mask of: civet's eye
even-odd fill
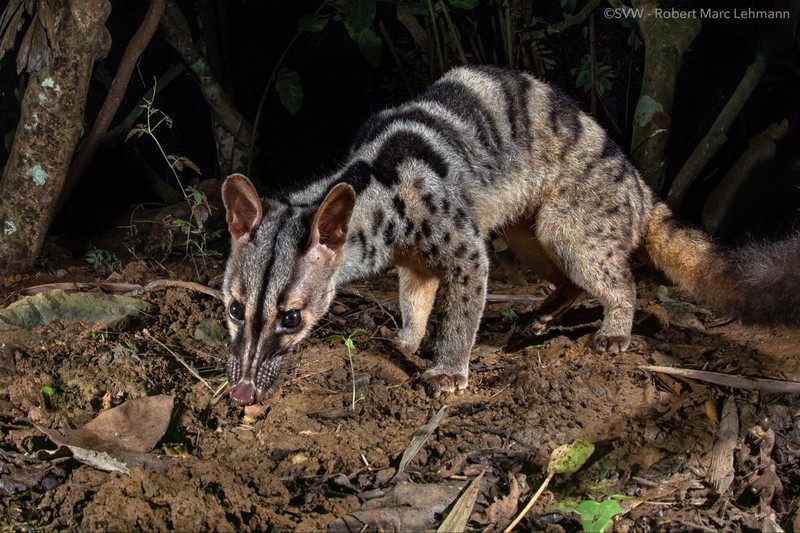
[[[297,310],[291,310],[284,313],[282,321],[281,326],[286,329],[293,329],[298,327],[302,322],[302,316],[301,311]]]
[[[237,300],[233,300],[228,307],[228,312],[230,317],[233,321],[238,323],[243,321],[245,316],[245,310],[244,305]]]

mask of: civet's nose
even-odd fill
[[[245,405],[253,405],[256,401],[256,391],[254,385],[249,382],[240,382],[232,387],[229,392],[230,398],[238,403]]]

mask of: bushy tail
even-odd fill
[[[750,323],[800,325],[800,234],[786,240],[773,243],[754,244],[734,249],[725,248],[714,244],[706,234],[699,230],[685,227],[674,219],[668,207],[657,203],[648,226],[643,247],[653,264],[694,297],[716,310],[739,318]]]

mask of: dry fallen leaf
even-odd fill
[[[102,412],[90,422],[79,428],[67,431],[65,435],[50,429],[36,426],[57,445],[68,448],[75,459],[101,470],[128,472],[130,466],[139,465],[155,469],[161,468],[159,456],[148,454],[162,438],[169,425],[174,403],[172,396],[162,395],[130,400],[115,408]],[[50,451],[43,455],[53,455]]]

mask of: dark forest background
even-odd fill
[[[463,62],[492,63],[527,70],[561,88],[598,119],[627,153],[632,153],[632,126],[645,72],[645,46],[636,20],[603,16],[603,9],[622,4],[599,2],[591,17],[583,16],[584,0],[451,0],[446,2],[377,1],[368,29],[355,36],[353,17],[356,0],[333,2],[258,0],[200,0],[177,2],[191,29],[193,40],[237,110],[250,124],[259,123],[250,175],[267,189],[287,187],[329,170],[343,159],[358,127],[370,113],[411,97],[449,67]],[[768,57],[767,68],[728,131],[726,141],[705,166],[679,207],[682,216],[701,225],[703,207],[710,194],[745,152],[751,139],[771,125],[788,119],[787,133],[777,142],[774,157],[757,165],[737,194],[731,216],[715,231],[721,239],[775,238],[793,230],[800,206],[800,73],[798,69],[797,2],[776,0],[660,2],[662,9],[761,10],[791,9],[794,18],[788,21],[732,20],[702,20],[702,28],[680,61],[664,159],[664,196],[671,182],[713,124],[758,54]],[[51,236],[80,256],[117,215],[138,205],[154,206],[164,202],[142,177],[143,164],[167,183],[176,186],[169,168],[148,136],[105,142],[51,226]],[[166,153],[182,156],[194,163],[202,176],[184,168],[185,185],[209,178],[222,178],[212,126],[212,112],[188,68],[158,91],[153,105],[170,117],[173,125],[156,133]],[[113,41],[106,57],[95,64],[88,96],[84,129],[94,123],[125,50],[148,9],[147,1],[114,0],[106,25]],[[139,59],[111,128],[137,107],[159,77],[183,61],[159,29]],[[7,143],[0,153],[0,167],[6,164],[20,111],[20,98],[28,79],[27,72],[17,73],[14,51],[6,53],[0,63],[0,131]],[[271,78],[276,73],[297,73],[285,79],[283,99]],[[441,39],[423,50],[419,30]],[[416,34],[408,22],[409,12],[420,26]],[[561,32],[550,31],[566,21],[575,21]]]

